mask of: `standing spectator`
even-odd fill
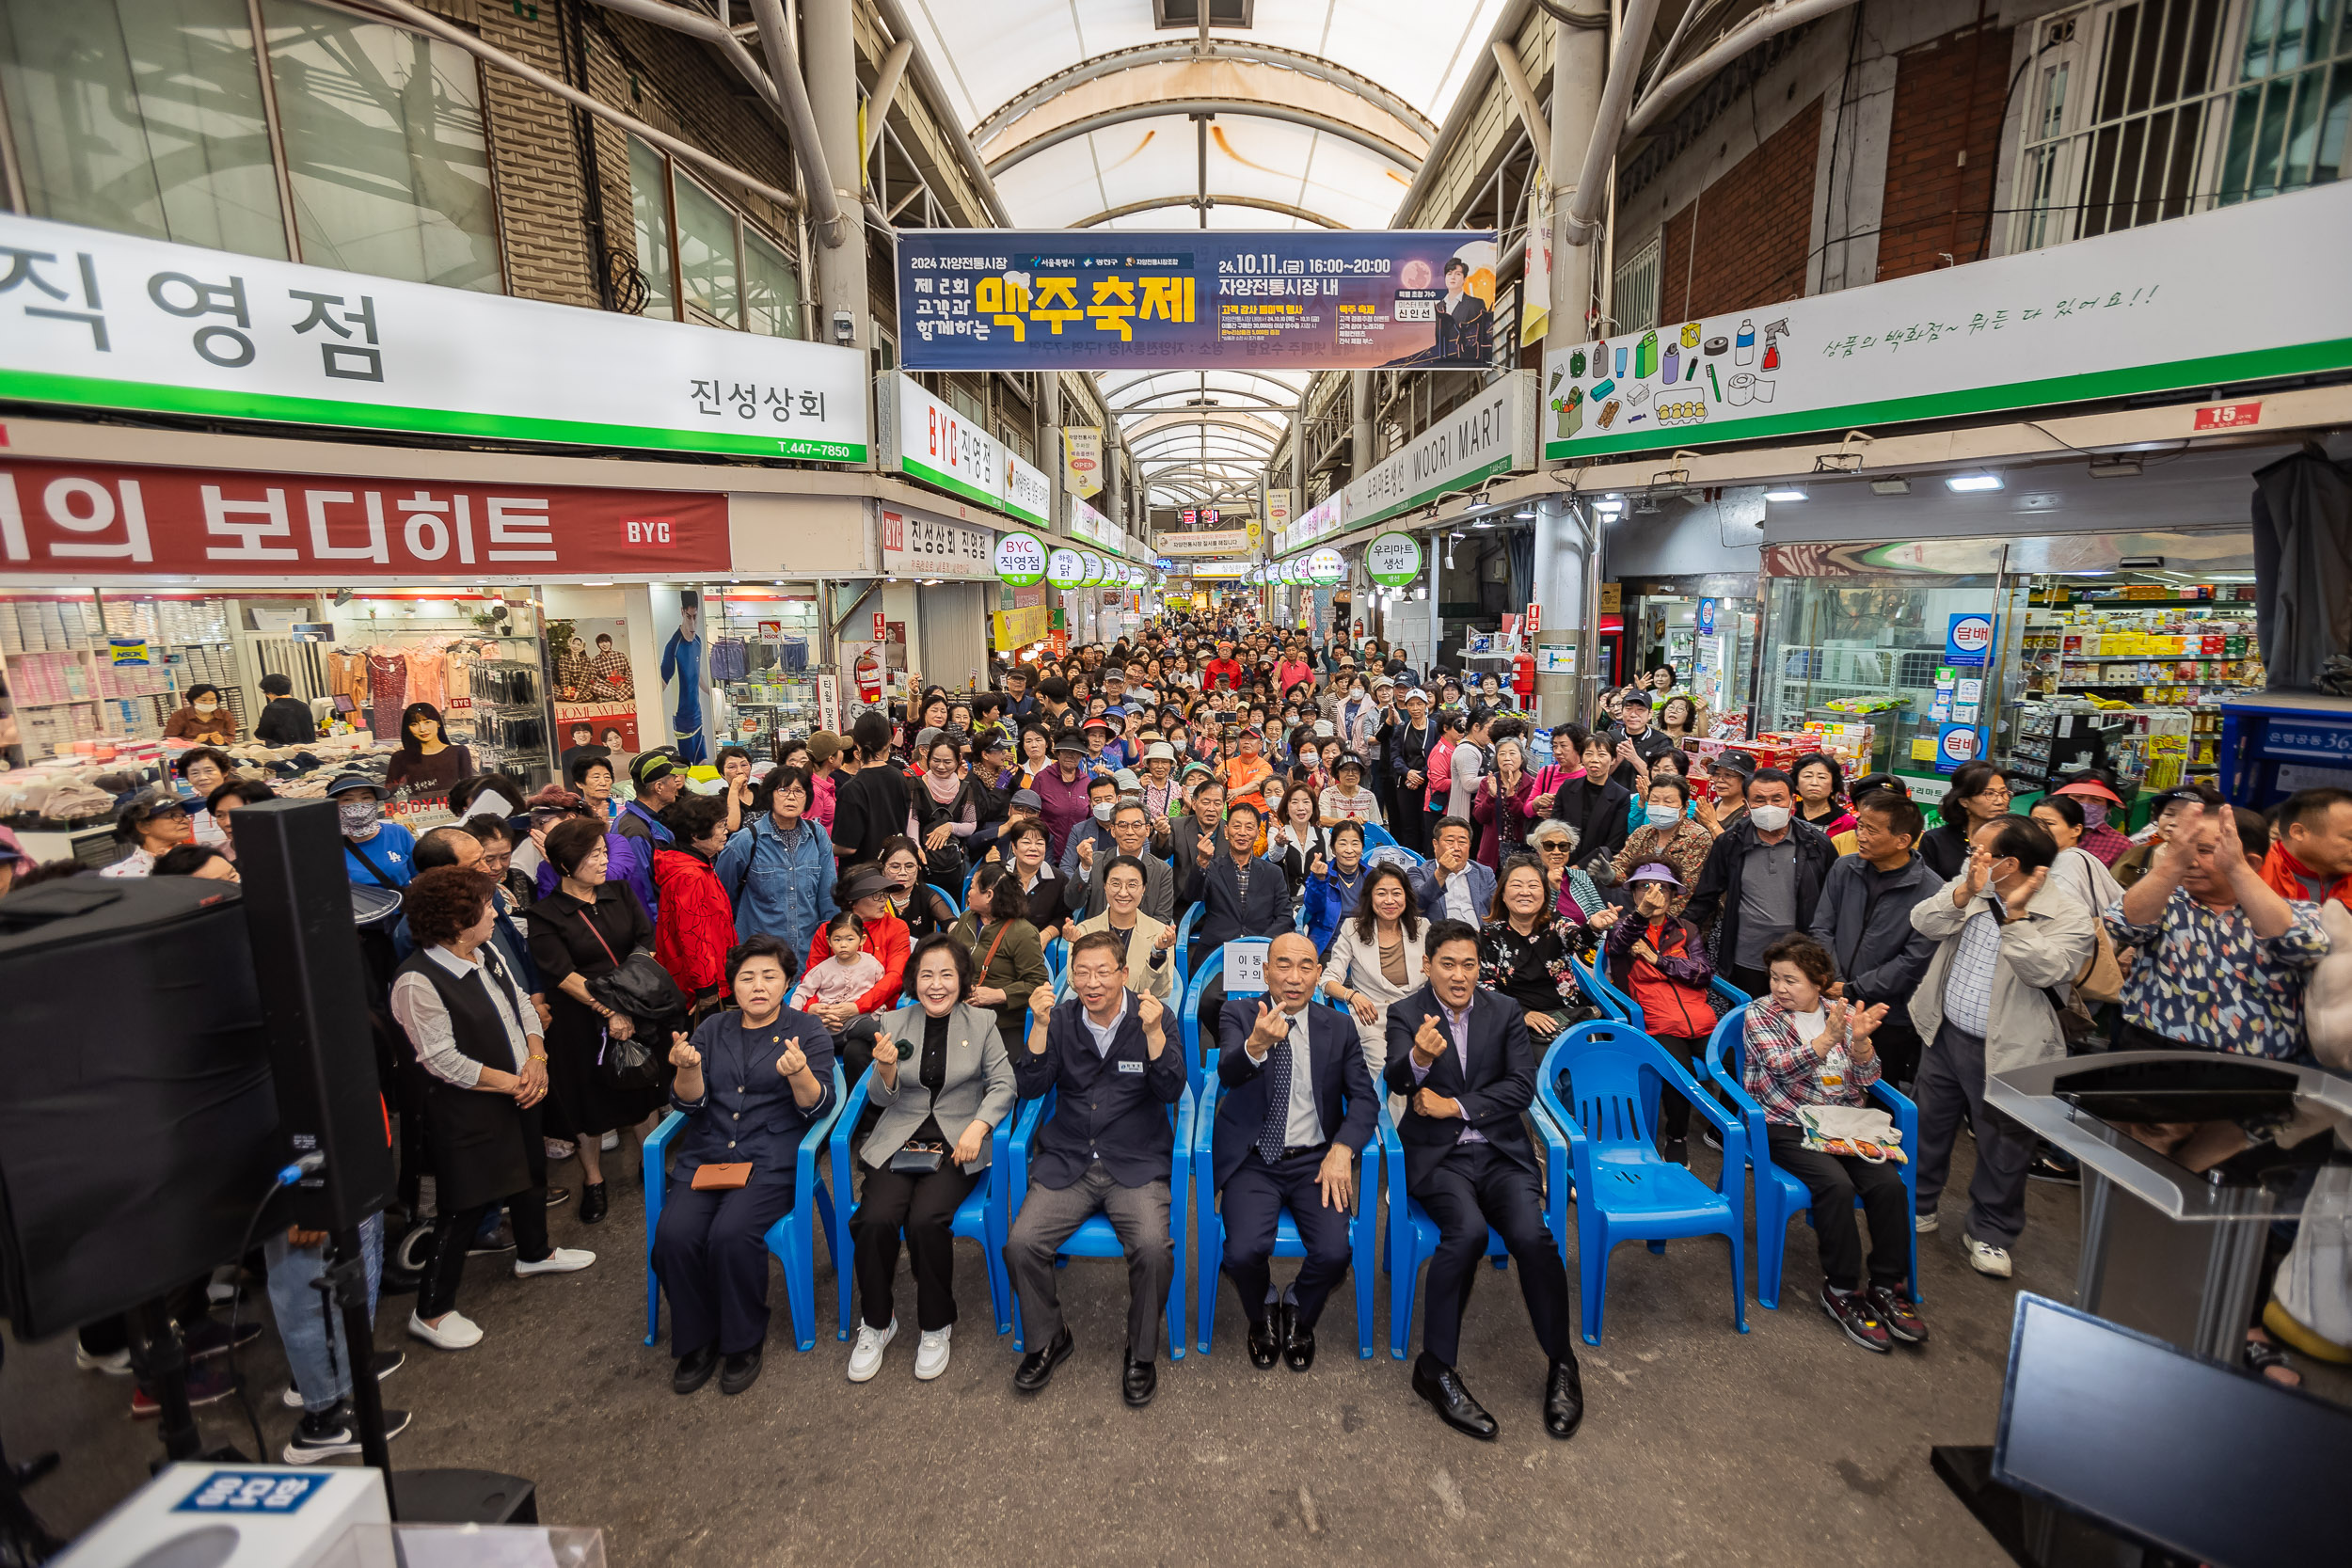
[[[2305,1053],[2304,990],[2310,972],[2330,950],[2312,901],[2282,897],[2264,879],[2261,860],[2243,846],[2265,841],[2265,827],[2258,814],[2224,805],[2207,811],[2201,821],[2181,823],[2155,855],[2149,871],[2104,912],[2108,932],[2117,945],[2138,949],[2124,982],[2116,1048],[2195,1050],[2283,1059]]]
[[[1218,833],[1224,812],[1225,795],[1223,784],[1213,773],[1203,772],[1191,776],[1187,787],[1188,813],[1171,823],[1168,836],[1175,880],[1175,901],[1179,908],[1199,900],[1201,871],[1218,854]]]
[[[1201,867],[1197,894],[1202,909],[1188,953],[1188,973],[1196,975],[1226,942],[1246,937],[1269,938],[1294,928],[1290,886],[1279,863],[1257,855],[1262,813],[1250,801],[1237,801],[1229,809],[1224,825],[1224,851]],[[1216,982],[1205,992],[1200,1010],[1204,1049],[1210,1048],[1225,998],[1222,985]]]
[[[1962,765],[1955,772],[1940,808],[1941,824],[1925,834],[1915,848],[1938,877],[1947,880],[1959,876],[1966,864],[1977,830],[1986,822],[2009,815],[2011,796],[2006,775],[1991,762],[1978,760]]]
[[[1534,776],[1527,770],[1525,744],[1514,735],[1494,742],[1494,771],[1479,781],[1472,801],[1471,817],[1480,830],[1476,859],[1493,868],[1523,851],[1531,823],[1538,817],[1532,805],[1535,793]]]
[[[976,879],[971,901],[949,934],[973,956],[975,986],[969,999],[974,1006],[994,1009],[1001,1032],[1009,1026],[1017,1032],[1025,1024],[1030,992],[1038,986],[1050,985],[1050,975],[1043,959],[1041,931],[1028,918],[1027,903],[1017,879],[1001,862],[982,865]]]
[[[1685,780],[1661,768],[1654,772],[1644,802],[1644,825],[1634,830],[1613,859],[1613,870],[1622,883],[1637,866],[1662,863],[1674,871],[1677,884],[1672,896],[1673,914],[1682,914],[1716,836],[1690,815],[1691,788]]]
[[[1483,705],[1471,709],[1465,728],[1457,736],[1448,763],[1453,792],[1448,799],[1446,815],[1471,821],[1474,803],[1483,777],[1493,770],[1488,759],[1493,712]]]
[[[726,802],[719,797],[691,795],[675,800],[662,816],[675,846],[654,851],[653,873],[661,896],[655,932],[655,956],[693,1005],[696,1018],[719,1003],[726,955],[737,943],[736,913],[712,863],[727,845]]]
[[[382,820],[382,788],[374,779],[363,773],[348,772],[336,776],[328,784],[326,795],[336,802],[344,847],[347,879],[354,884],[397,889],[405,886],[413,875],[414,836],[406,827]]]
[[[1604,736],[1586,733],[1575,725],[1564,725],[1555,730],[1555,754],[1572,758],[1571,770],[1556,787],[1548,815],[1567,824],[1577,834],[1580,851],[1588,857],[1602,854],[1613,856],[1626,845],[1637,796],[1612,776],[1616,764],[1615,753]],[[1542,810],[1545,802],[1539,796],[1534,805]]]
[[[2051,989],[2070,986],[2096,951],[2094,914],[2046,883],[2058,849],[2045,830],[2028,818],[2002,816],[1980,824],[1965,871],[1913,908],[1914,927],[1939,944],[1909,1006],[1915,1027],[1928,1044],[1917,1082],[1920,1126],[1916,1228],[1924,1234],[1939,1228],[1937,1209],[1963,1116],[1974,1130],[1976,1162],[1963,1242],[1971,1267],[1991,1277],[2008,1278],[2013,1270],[2009,1251],[2023,1229],[2025,1187],[2034,1141],[2024,1130],[1985,1104],[1984,1086],[1990,1073],[2062,1057],[2067,1050],[2058,1012],[2064,1001]]]
[[[1637,795],[1646,783],[1648,764],[1659,755],[1677,749],[1676,740],[1652,724],[1653,705],[1650,695],[1638,687],[1626,689],[1619,710],[1621,733],[1613,751],[1614,761],[1613,781]]]
[[[1857,851],[1837,859],[1828,873],[1810,925],[1811,936],[1834,957],[1833,995],[1862,1006],[1886,1003],[1890,1010],[1872,1034],[1872,1047],[1887,1081],[1907,1093],[1916,1075],[1922,1044],[1910,1021],[1910,1002],[1934,954],[1936,943],[1912,924],[1911,910],[1943,885],[1914,849],[1925,823],[1919,808],[1905,796],[1881,790],[1866,795],[1853,810]]]
[[[1745,781],[1745,814],[1713,842],[1684,913],[1707,934],[1710,958],[1734,987],[1755,998],[1770,988],[1762,951],[1784,935],[1809,928],[1836,853],[1825,833],[1794,816],[1792,789],[1787,773],[1764,768]]]
[[[738,942],[765,932],[785,942],[789,953],[804,951],[823,922],[837,911],[833,897],[834,852],[824,829],[807,814],[811,797],[808,776],[797,768],[780,766],[763,782],[768,808],[753,818],[747,830],[729,839],[714,863],[714,873],[733,906]]]
[[[2318,902],[2333,899],[2352,907],[2352,790],[2322,786],[2295,792],[2272,813],[2278,835],[2263,858],[2262,870],[2265,882],[2284,898]]]
[[[806,743],[806,761],[809,800],[807,813],[830,836],[834,827],[840,766],[845,745],[842,737],[831,732],[820,731],[811,735]]]
[[[831,839],[842,866],[879,862],[885,840],[907,832],[911,819],[928,832],[929,810],[917,817],[914,798],[906,775],[892,761],[893,727],[890,720],[879,711],[869,711],[859,717],[851,731],[860,763],[857,772],[837,786]]]
[[[2122,812],[2124,803],[2107,782],[2087,774],[2074,778],[2052,792],[2052,796],[2076,799],[2086,818],[2079,846],[2110,869],[2132,848],[2132,839],[2110,824],[2110,817]]]
[[[1088,820],[1091,811],[1094,776],[1086,764],[1087,742],[1075,729],[1066,729],[1053,738],[1054,766],[1036,773],[1029,784],[1040,800],[1040,817],[1047,831],[1050,857],[1057,859],[1067,845],[1071,833]],[[1006,835],[999,835],[999,846],[1005,845]]]
[[[260,687],[267,700],[254,725],[254,738],[261,744],[276,747],[304,745],[316,741],[316,727],[309,704],[292,697],[292,680],[284,673],[273,672],[261,676]]]
[[[1385,773],[1391,801],[1387,818],[1403,847],[1425,856],[1428,846],[1422,794],[1430,752],[1439,737],[1438,727],[1430,721],[1428,694],[1416,689],[1405,694],[1402,715],[1392,720],[1388,737]]]
[[[1613,923],[1603,942],[1603,957],[1613,984],[1641,1008],[1643,1028],[1688,1069],[1700,1061],[1718,1019],[1708,991],[1714,972],[1695,927],[1672,911],[1680,889],[1673,869],[1656,861],[1636,867],[1626,880],[1632,896],[1632,917]],[[1687,1165],[1690,1102],[1677,1093],[1662,1095],[1660,1120],[1661,1149],[1665,1159]]]
[[[2032,806],[2028,815],[2050,833],[2059,851],[2053,864],[2051,881],[2095,912],[2103,911],[2123,894],[2122,888],[2106,866],[2081,844],[2088,831],[2082,798],[2061,795],[2046,796]]]
[[[1844,780],[1841,768],[1834,758],[1817,752],[1799,757],[1790,772],[1797,793],[1797,814],[1801,819],[1820,829],[1834,841],[1853,828],[1853,817],[1844,800]]]

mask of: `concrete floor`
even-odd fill
[[[1677,1243],[1662,1259],[1628,1245],[1613,1256],[1605,1344],[1581,1352],[1589,1418],[1574,1442],[1551,1442],[1538,1424],[1539,1359],[1511,1275],[1484,1272],[1466,1323],[1462,1374],[1504,1428],[1494,1445],[1454,1435],[1409,1392],[1407,1366],[1388,1357],[1385,1280],[1376,1359],[1356,1359],[1352,1283],[1327,1311],[1313,1372],[1253,1371],[1229,1287],[1219,1307],[1216,1354],[1163,1365],[1158,1400],[1144,1412],[1124,1409],[1116,1389],[1124,1275],[1113,1262],[1073,1262],[1062,1288],[1078,1350],[1038,1399],[1012,1394],[1010,1344],[993,1336],[978,1250],[960,1243],[958,1284],[965,1316],[949,1371],[930,1386],[913,1381],[912,1284],[901,1275],[902,1334],[873,1383],[850,1386],[821,1248],[814,1352],[793,1352],[779,1271],[765,1375],[745,1396],[672,1394],[668,1348],[644,1348],[644,1230],[633,1161],[618,1159],[612,1219],[582,1228],[574,1201],[552,1213],[556,1242],[597,1249],[599,1264],[580,1275],[517,1280],[489,1258],[471,1264],[460,1305],[487,1333],[474,1351],[442,1354],[404,1336],[410,1297],[387,1299],[376,1338],[410,1351],[385,1397],[416,1418],[391,1449],[398,1466],[474,1465],[533,1477],[545,1521],[601,1526],[615,1567],[966,1560],[1281,1563],[1301,1559],[1486,1562],[1543,1556],[1570,1561],[1994,1565],[2006,1560],[1928,1467],[1931,1443],[1991,1441],[2016,1289],[2068,1297],[2079,1227],[2075,1190],[2035,1184],[2012,1282],[1974,1275],[1956,1250],[1971,1146],[1963,1138],[1939,1235],[1921,1239],[1928,1347],[1878,1357],[1850,1346],[1813,1305],[1820,1275],[1810,1230],[1792,1227],[1782,1309],[1748,1308],[1752,1333],[1735,1334],[1721,1243]],[[53,1529],[71,1535],[136,1485],[158,1450],[153,1425],[126,1419],[130,1382],[75,1370],[70,1338],[9,1348],[0,1382],[0,1432],[12,1457],[60,1449],[65,1465],[28,1494]],[[245,1357],[264,1433],[281,1447],[294,1418],[276,1400],[287,1378],[272,1330]],[[200,1413],[207,1443],[252,1444],[233,1400]]]

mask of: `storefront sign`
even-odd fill
[[[1956,667],[1980,667],[1986,664],[1994,634],[1992,616],[1983,612],[1952,613],[1948,619],[1945,663]]]
[[[1327,546],[1316,549],[1310,554],[1305,562],[1306,575],[1317,585],[1327,587],[1337,583],[1346,576],[1346,562],[1339,550]]]
[[[1533,469],[1539,463],[1534,415],[1534,372],[1513,372],[1448,414],[1344,489],[1344,527],[1353,528],[1384,520],[1499,474]]]
[[[2352,365],[2352,295],[2340,287],[2337,239],[2352,234],[2352,186],[2337,182],[2070,244],[1620,337],[1549,354],[1543,372],[1547,458],[1937,420],[2087,399],[2114,399],[2267,377],[2328,373]]]
[[[304,579],[330,583],[358,579],[552,581],[626,578],[680,579],[728,573],[731,560],[726,499],[723,496],[532,485],[488,485],[47,461],[0,462],[0,573]]]
[[[468,437],[863,463],[868,451],[862,353],[855,350],[279,261],[0,214],[0,248],[12,262],[0,280],[0,398],[40,404]]]
[[[1003,456],[1006,482],[1002,509],[1018,518],[1043,527],[1050,527],[1050,483],[1046,474],[1008,450]]]
[[[1698,602],[1696,612],[1697,633],[1702,636],[1715,636],[1719,601],[1711,597],[1703,597]]]
[[[1065,426],[1061,433],[1063,463],[1063,485],[1065,492],[1083,498],[1089,498],[1102,491],[1103,457],[1103,434],[1100,426]]]
[[[994,509],[1005,503],[1007,451],[995,439],[951,406],[934,398],[908,375],[884,374],[877,390],[877,408],[882,417],[879,434],[882,466]]]
[[[1127,539],[1125,531],[1102,513],[1075,496],[1068,497],[1069,531],[1074,536],[1089,541],[1115,554],[1124,554]]]
[[[2249,428],[2260,424],[2263,404],[2259,401],[2201,407],[2195,411],[2192,431],[2199,433]]]
[[[1419,578],[1422,563],[1422,549],[1418,540],[1410,534],[1392,531],[1378,535],[1366,546],[1363,558],[1367,575],[1374,583],[1386,587],[1402,587],[1410,585]]]
[[[1249,548],[1249,540],[1245,530],[1224,530],[1161,533],[1156,543],[1162,554],[1173,558],[1192,558],[1244,555]]]
[[[1084,566],[1077,550],[1063,547],[1053,549],[1048,559],[1046,580],[1054,588],[1063,590],[1076,588],[1084,579]]]
[[[994,575],[996,536],[988,529],[883,508],[881,513],[882,560],[886,574],[921,578],[979,579]]]
[[[913,371],[1213,369],[1243,362],[1252,369],[1486,368],[1492,359],[1497,249],[1492,230],[1174,230],[1028,231],[907,230],[897,245],[900,356]]]
[[[1939,775],[1949,775],[1965,764],[1983,754],[1986,738],[1984,728],[1974,723],[1945,722],[1938,726],[1936,769]]]
[[[1044,578],[1047,562],[1047,550],[1041,542],[1032,534],[1017,531],[1004,535],[998,542],[994,560],[995,573],[1000,582],[1016,587],[1025,587],[1038,583]]]

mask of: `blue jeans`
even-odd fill
[[[329,1373],[327,1326],[322,1321],[321,1293],[310,1284],[323,1273],[325,1246],[293,1247],[281,1229],[264,1242],[269,1297],[294,1384],[302,1394],[306,1413],[318,1414],[330,1410],[351,1394],[353,1367],[339,1311],[333,1313],[334,1368]],[[364,1255],[370,1321],[373,1322],[382,1268],[382,1216],[371,1214],[358,1228]]]

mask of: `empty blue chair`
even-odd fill
[[[1214,1074],[1210,1064],[1204,1059],[1200,1013],[1204,996],[1210,985],[1222,976],[1222,952],[1220,948],[1206,957],[1199,973],[1190,979],[1184,991],[1180,1016],[1188,1078],[1197,1101],[1205,1092],[1205,1081]]]
[[[1367,855],[1375,848],[1383,847],[1402,847],[1390,831],[1378,823],[1367,822],[1361,824],[1364,835],[1364,847]]]
[[[814,1247],[817,1234],[824,1234],[829,1257],[837,1273],[843,1272],[847,1259],[835,1243],[834,1200],[820,1172],[818,1157],[840,1117],[847,1091],[841,1068],[836,1063],[833,1077],[833,1109],[807,1128],[797,1149],[793,1205],[766,1233],[765,1243],[784,1268],[790,1317],[797,1349],[807,1353],[814,1345]],[[660,1284],[652,1265],[652,1252],[661,1209],[665,1200],[669,1144],[687,1118],[672,1110],[644,1143],[644,1172],[648,1328],[644,1343],[649,1347],[658,1343]]]
[[[1061,937],[1056,936],[1049,939],[1043,943],[1042,954],[1050,977],[1057,983],[1057,995],[1063,994],[1060,989],[1068,964],[1068,944]]]
[[[1008,1159],[1014,1115],[1009,1115],[992,1132],[991,1164],[983,1179],[965,1198],[951,1220],[951,1234],[977,1242],[984,1255],[990,1296],[999,1336],[1011,1328],[1011,1292],[1003,1259]],[[851,1201],[854,1151],[850,1141],[866,1104],[874,1072],[870,1068],[852,1090],[838,1115],[828,1145],[834,1203],[831,1245],[837,1279],[837,1338],[847,1340],[852,1334],[852,1267],[854,1242],[850,1225],[859,1205]]]
[[[1184,1352],[1188,1170],[1194,1139],[1194,1098],[1189,1086],[1170,1110],[1174,1134],[1170,1171],[1171,1201],[1169,1230],[1174,1245],[1174,1262],[1166,1307],[1170,1361],[1183,1359]],[[1027,1196],[1031,1148],[1037,1128],[1053,1114],[1058,1090],[1021,1105],[1010,1148],[1006,1220],[1007,1235]],[[1060,1246],[1057,1262],[1073,1258],[1124,1259],[1124,1250],[1107,1217],[1099,1212],[1089,1216]],[[1025,1349],[1017,1295],[1013,1301],[1014,1351],[1021,1354]]]
[[[1388,1220],[1384,1242],[1384,1262],[1391,1272],[1391,1345],[1392,1359],[1406,1360],[1422,1266],[1427,1262],[1441,1237],[1438,1226],[1418,1202],[1406,1194],[1405,1159],[1396,1129],[1385,1103],[1381,1109],[1379,1145],[1383,1158],[1388,1196]],[[1559,1163],[1549,1154],[1559,1143],[1559,1134],[1540,1111],[1531,1107],[1530,1119],[1548,1153],[1547,1165],[1555,1166]],[[1498,1270],[1507,1269],[1509,1250],[1500,1233],[1489,1227],[1486,1253]],[[1557,1220],[1550,1222],[1557,1241],[1565,1241]]]
[[[1200,1273],[1196,1347],[1203,1355],[1210,1354],[1216,1299],[1220,1289],[1225,1236],[1214,1170],[1212,1145],[1216,1108],[1223,1085],[1214,1069],[1202,1075],[1198,1104],[1194,1161],[1199,1207],[1196,1223]],[[1356,1211],[1349,1222],[1360,1359],[1371,1359],[1375,1354],[1375,1276],[1377,1257],[1379,1139],[1377,1134],[1363,1151],[1359,1166]],[[1306,1252],[1291,1213],[1286,1210],[1279,1217],[1273,1257],[1303,1258]],[[1187,1052],[1196,1057],[1192,1029],[1187,1029]],[[1375,1100],[1385,1100],[1385,1091],[1375,1085]]]
[[[1549,1218],[1564,1239],[1568,1179],[1574,1173],[1582,1335],[1587,1344],[1600,1344],[1609,1255],[1619,1242],[1639,1239],[1661,1254],[1665,1240],[1721,1233],[1729,1243],[1736,1326],[1745,1334],[1743,1243],[1746,1137],[1739,1125],[1658,1042],[1626,1023],[1595,1021],[1570,1026],[1547,1050],[1537,1082],[1538,1105],[1553,1119],[1566,1147],[1548,1140]],[[1710,1188],[1687,1167],[1663,1160],[1655,1144],[1654,1114],[1661,1086],[1680,1092],[1718,1129],[1726,1148],[1719,1188]],[[1558,1091],[1562,1072],[1567,1075],[1573,1112]]]
[[[1742,1121],[1755,1190],[1756,1298],[1765,1308],[1778,1309],[1788,1222],[1801,1213],[1810,1222],[1811,1196],[1803,1182],[1772,1161],[1763,1109],[1743,1086],[1745,1004],[1744,1000],[1724,1015],[1710,1037],[1704,1061],[1708,1073]],[[1899,1172],[1915,1213],[1919,1117],[1915,1103],[1890,1085],[1881,1082],[1871,1085],[1871,1096],[1891,1113],[1907,1158]],[[1908,1238],[1910,1290],[1914,1302],[1920,1300],[1916,1230]]]

